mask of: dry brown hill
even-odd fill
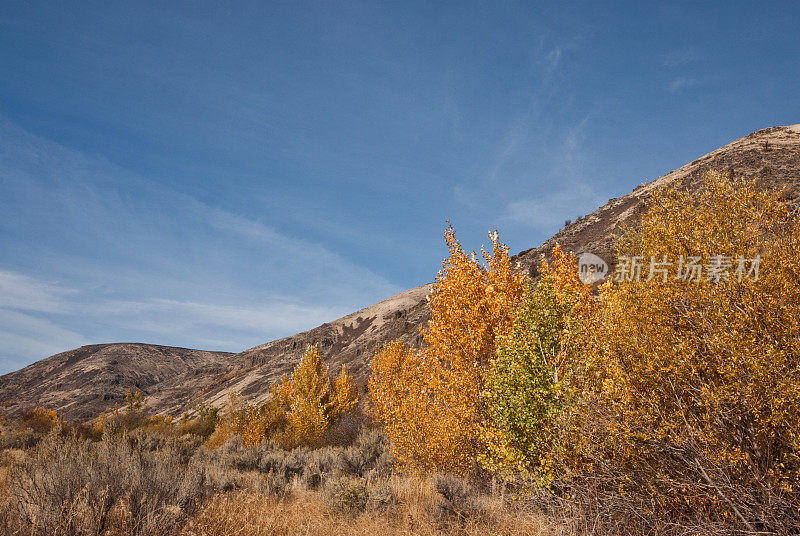
[[[239,354],[232,354],[137,344],[120,344],[87,346],[47,358],[19,371],[0,377],[0,401],[14,402],[9,411],[15,415],[27,408],[41,406],[56,409],[69,419],[86,419],[108,407],[120,404],[126,391],[133,387],[144,392],[151,410],[178,416],[202,401],[222,406],[230,392],[237,392],[247,400],[262,400],[270,384],[294,367],[307,344],[317,344],[335,372],[343,365],[362,381],[367,377],[369,360],[380,345],[399,337],[410,344],[419,344],[419,329],[430,318],[425,299],[431,285],[423,285],[311,330],[249,349]],[[622,223],[635,224],[640,217],[653,190],[671,185],[699,186],[706,171],[713,170],[758,178],[764,187],[780,191],[786,198],[796,202],[800,199],[800,124],[760,130],[712,152],[619,198],[611,199],[606,205],[567,226],[539,247],[523,251],[515,258],[531,274],[556,243],[573,252],[592,251],[613,264],[613,241]]]
[[[549,254],[556,242],[564,249],[577,253],[587,251],[597,254],[611,264],[614,258],[613,242],[622,224],[635,224],[640,218],[653,190],[669,186],[697,188],[709,170],[750,178],[758,178],[761,186],[782,192],[787,199],[797,202],[800,197],[800,125],[767,128],[750,134],[693,161],[655,180],[634,189],[631,193],[618,198],[609,199],[608,203],[590,214],[568,225],[540,246],[519,253],[517,258],[524,266],[534,270],[544,256]]]
[[[25,410],[39,406],[57,410],[66,418],[72,420],[84,420],[95,416],[107,408],[116,408],[122,404],[128,391],[135,388],[149,395],[157,392],[164,401],[170,400],[170,392],[161,388],[167,383],[180,383],[180,378],[213,375],[226,370],[227,364],[237,354],[135,343],[116,343],[84,346],[43,359],[15,372],[0,377],[0,401],[11,405],[5,408],[5,413],[15,417]]]

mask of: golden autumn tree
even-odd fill
[[[270,438],[288,449],[302,445],[316,445],[323,437],[326,431],[345,413],[355,407],[358,402],[358,391],[343,366],[339,376],[331,378],[316,346],[309,346],[304,355],[290,376],[285,376],[271,388],[268,400],[262,405],[243,404],[237,396],[232,395],[228,411],[219,421],[208,443],[212,447],[221,445],[230,437],[239,435],[245,445],[256,445]]]
[[[414,467],[466,473],[474,469],[477,458],[486,450],[482,429],[489,423],[481,394],[485,386],[485,377],[494,354],[496,337],[508,332],[512,324],[512,313],[522,296],[524,275],[512,269],[507,246],[499,242],[496,232],[490,235],[492,251],[481,250],[483,262],[463,251],[450,225],[444,233],[449,252],[429,297],[431,320],[421,331],[424,347],[416,352],[397,342],[388,345],[375,356],[369,385],[378,419],[384,423],[399,463]]]
[[[289,446],[304,444],[315,444],[335,421],[345,412],[355,406],[358,400],[357,390],[343,366],[337,378],[328,378],[328,367],[324,365],[319,350],[316,346],[310,346],[290,377],[284,377],[275,389],[273,399],[286,416],[288,425],[284,433],[278,440]]]
[[[575,470],[604,468],[608,486],[635,515],[666,520],[674,527],[691,526],[701,521],[736,530],[788,533],[800,524],[800,249],[800,231],[793,213],[770,194],[757,189],[755,182],[711,174],[699,192],[675,189],[655,193],[639,228],[628,232],[619,243],[620,255],[625,256],[618,283],[603,286],[592,345],[589,378],[583,395],[587,401],[586,426],[577,432],[576,443],[586,446]],[[640,275],[631,271],[637,258],[641,263]],[[595,487],[600,480],[597,474],[590,479]]]

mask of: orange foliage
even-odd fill
[[[639,516],[663,515],[671,523],[701,519],[754,532],[755,519],[776,533],[788,533],[787,526],[797,527],[800,499],[800,427],[800,229],[795,215],[768,193],[759,190],[754,182],[709,174],[701,191],[670,190],[656,192],[639,228],[628,232],[619,243],[620,253],[645,259],[694,255],[707,259],[718,254],[729,259],[761,257],[760,276],[756,278],[685,281],[673,275],[646,280],[603,284],[583,392],[585,403],[579,415],[582,427],[574,431],[573,447],[578,456],[562,458],[576,473],[592,473],[587,479],[595,485],[607,478],[606,501],[612,497],[609,487]]]
[[[57,411],[40,407],[38,407],[30,411],[26,412],[24,419],[24,424],[36,432],[45,433],[52,429],[57,423],[61,421],[61,418]]]
[[[522,296],[524,275],[512,269],[507,246],[499,242],[496,233],[490,235],[492,252],[482,251],[483,262],[463,251],[450,225],[444,234],[450,255],[444,262],[430,296],[431,320],[421,332],[426,345],[416,353],[398,342],[388,345],[375,356],[370,387],[377,417],[385,424],[397,460],[412,467],[445,470],[467,473],[474,469],[478,454],[486,450],[482,438],[482,429],[488,423],[481,395],[489,365],[494,355],[496,336],[508,333],[512,323],[512,313]]]
[[[355,407],[358,402],[358,394],[355,386],[344,368],[337,377],[329,378],[328,367],[323,364],[318,348],[310,346],[290,377],[284,375],[280,382],[273,386],[268,401],[260,406],[243,404],[237,396],[232,394],[227,414],[221,418],[208,442],[209,446],[214,447],[224,444],[227,439],[236,435],[240,436],[245,445],[256,445],[270,438],[288,449],[301,445],[315,445],[320,441],[326,431],[346,412]]]

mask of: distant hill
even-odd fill
[[[85,346],[46,358],[15,372],[0,377],[0,402],[14,403],[4,411],[13,416],[27,409],[39,406],[57,410],[66,418],[73,420],[84,420],[95,416],[108,407],[116,408],[124,403],[125,395],[130,389],[137,389],[149,395],[158,392],[159,404],[170,402],[172,390],[167,386],[181,383],[182,379],[200,375],[213,375],[227,369],[228,363],[236,354],[134,343],[116,343]]]
[[[419,330],[429,319],[426,297],[432,287],[428,284],[407,291],[339,319],[305,332],[258,346],[237,354],[129,343],[86,346],[49,357],[20,370],[0,377],[0,402],[12,403],[5,412],[16,416],[26,409],[41,406],[57,410],[68,419],[88,419],[108,407],[118,407],[123,403],[125,393],[132,388],[142,390],[151,411],[180,415],[201,401],[223,406],[229,392],[238,392],[246,400],[264,400],[269,385],[294,367],[308,344],[317,344],[335,373],[343,365],[363,383],[369,372],[369,362],[380,345],[398,338],[416,346],[420,343]],[[711,170],[758,178],[760,186],[777,191],[786,199],[797,204],[800,199],[800,125],[762,129],[712,152],[619,198],[612,199],[594,212],[570,224],[538,247],[520,252],[514,259],[534,276],[542,259],[549,254],[556,242],[571,252],[591,251],[613,264],[613,244],[622,224],[637,224],[654,189],[673,185],[696,189],[701,185],[705,172]]]

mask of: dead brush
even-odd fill
[[[63,437],[54,432],[50,434],[36,447],[28,452],[24,460],[10,468],[6,520],[13,533],[35,536],[64,535],[97,535],[109,533],[137,536],[159,535],[167,533],[188,513],[205,493],[202,474],[196,467],[181,463],[179,455],[169,450],[144,452],[132,449],[124,439],[112,438],[96,443],[72,437]]]
[[[301,489],[282,497],[244,491],[214,496],[189,519],[185,532],[197,536],[299,536],[303,535],[330,536],[346,534],[356,536],[408,536],[508,536],[539,535],[543,536],[572,535],[565,526],[552,523],[542,516],[511,507],[496,497],[484,498],[481,516],[466,515],[457,523],[441,523],[437,512],[440,496],[430,478],[406,475],[377,481],[371,486],[384,485],[390,489],[393,499],[392,503],[383,508],[360,507],[363,503],[363,490],[370,488],[364,481],[358,497],[359,512],[343,512],[331,507],[324,491]]]
[[[436,474],[433,478],[433,486],[440,498],[436,503],[436,518],[443,523],[459,523],[471,518],[485,518],[484,506],[480,498],[472,487],[463,480],[453,475]]]
[[[354,516],[367,511],[381,511],[396,503],[396,499],[392,487],[384,480],[369,482],[363,478],[343,476],[329,482],[325,491],[325,502],[334,512],[345,515]]]

